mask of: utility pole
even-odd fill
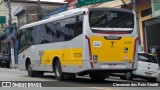
[[[11,10],[10,0],[8,0],[8,4],[9,14],[9,23],[8,21],[10,27],[12,25],[12,21]]]
[[[42,9],[40,4],[40,0],[37,1],[38,7],[38,17],[40,21],[42,18]]]
[[[9,20],[10,34],[10,46],[9,44],[10,50],[10,56],[9,56],[11,60],[11,65],[13,69],[15,66],[14,52],[14,43],[12,37],[12,32],[11,34],[12,28],[12,20],[11,11],[11,7],[10,0],[8,0],[8,4],[9,14]]]

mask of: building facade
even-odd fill
[[[64,3],[46,2],[42,1],[44,2],[41,1],[40,3],[40,7],[37,3],[37,1],[17,1],[14,3],[22,3],[24,4],[20,6],[13,12],[15,13],[13,13],[16,18],[17,16],[18,29],[25,24],[31,23],[42,19],[43,16],[45,16],[51,12],[55,9],[61,6],[62,5],[66,4]]]
[[[141,40],[141,44],[143,48],[143,51],[153,54],[160,62],[160,34],[159,36],[160,32],[160,11],[159,13],[160,9],[160,1],[158,0],[140,0],[138,5],[138,12],[139,24],[140,36]]]

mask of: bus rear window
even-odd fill
[[[134,17],[133,13],[129,12],[117,11],[109,11],[103,10],[105,11],[100,10],[102,11],[90,11],[89,14],[89,23],[91,28],[94,28],[92,27],[97,28],[133,28],[134,26]]]

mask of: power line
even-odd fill
[[[22,7],[23,4],[21,4],[14,12],[15,14],[16,10],[17,12],[19,8]]]

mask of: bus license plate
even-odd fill
[[[125,65],[101,65],[101,68],[104,69],[124,69],[125,67]]]

